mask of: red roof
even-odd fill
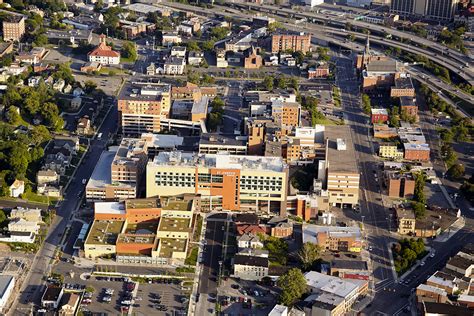
[[[104,43],[100,43],[93,51],[89,52],[88,56],[93,56],[112,57],[120,57],[120,53],[112,50],[108,45]]]
[[[236,225],[237,233],[240,236],[246,233],[256,234],[259,233],[266,234],[267,232],[265,228],[259,225],[247,224]]]

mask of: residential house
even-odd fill
[[[59,79],[55,81],[52,87],[53,89],[57,91],[62,92],[66,84],[64,80],[63,79]]]
[[[228,61],[226,60],[225,51],[221,50],[217,50],[216,53],[216,67],[221,68],[227,68],[228,66]]]
[[[15,277],[10,275],[0,275],[0,290],[1,288],[0,297],[0,313],[4,313],[5,312],[4,308],[8,305],[7,304],[10,300],[11,296],[14,291],[15,285]]]
[[[24,63],[33,64],[39,63],[46,55],[49,52],[43,47],[35,47],[30,50],[31,51],[25,52],[24,51],[17,53],[19,54],[15,56],[15,61]]]
[[[329,76],[330,72],[329,67],[327,63],[321,63],[316,66],[312,67],[308,69],[308,79],[325,78]]]
[[[175,57],[180,57],[184,58],[186,55],[186,47],[182,46],[174,46],[171,48],[170,55],[170,56]]]
[[[38,171],[36,179],[37,179],[37,183],[38,185],[49,184],[57,184],[59,181],[59,177],[58,173],[53,170],[42,170]]]
[[[263,278],[268,276],[269,268],[269,259],[264,257],[242,255],[236,254],[233,259],[234,273],[234,277],[239,278],[243,280],[257,281]]]
[[[71,110],[73,110],[75,111],[79,110],[82,104],[82,98],[79,96],[75,96],[72,100],[71,98],[70,106]]]
[[[237,237],[237,241],[239,249],[240,248],[263,248],[263,243],[258,236],[250,233],[246,233],[242,235]]]
[[[43,80],[41,76],[33,76],[29,78],[28,77],[27,83],[29,87],[34,87],[38,86],[41,81]]]
[[[164,73],[168,75],[181,75],[184,73],[186,62],[185,64],[185,59],[182,57],[175,57],[171,56],[166,59],[166,60],[164,64]]]
[[[11,197],[15,197],[16,198],[23,194],[25,189],[25,185],[24,181],[16,179],[9,188],[9,193]]]
[[[195,51],[190,51],[188,55],[188,64],[191,65],[196,66],[201,64],[202,61],[203,63],[204,57],[204,53]]]
[[[182,41],[181,36],[176,32],[163,32],[162,37],[162,46],[166,46],[168,47],[175,44],[180,44]]]
[[[89,135],[92,131],[91,122],[88,116],[84,116],[79,119],[78,122],[76,129],[76,133],[80,135]]]

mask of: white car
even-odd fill
[[[420,266],[424,266],[425,264],[425,262],[423,260],[420,264]]]
[[[83,179],[82,182],[83,186],[84,185],[87,183],[87,179]]]
[[[435,256],[435,252],[433,252],[430,254],[430,258],[434,258]]]

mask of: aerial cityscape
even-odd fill
[[[474,4],[469,0],[200,0],[45,0],[0,0],[0,150],[0,315],[52,315],[69,316],[142,315],[193,316],[212,315],[293,316],[474,315]]]

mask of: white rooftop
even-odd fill
[[[416,288],[425,291],[433,292],[434,293],[438,293],[436,294],[447,296],[447,292],[443,289],[433,286],[425,284],[421,284]]]
[[[443,279],[434,275],[433,275],[428,278],[427,282],[433,283],[447,287],[453,287],[453,282],[450,280]]]
[[[425,143],[426,144],[408,143],[404,143],[404,149],[407,150],[416,150],[425,151],[429,151],[430,149],[429,145]]]
[[[287,307],[283,305],[277,305],[279,304],[275,305],[273,309],[272,309],[268,315],[269,316],[284,316],[288,315],[288,307]]]
[[[250,169],[257,170],[281,172],[286,168],[286,165],[281,157],[248,156],[231,155],[227,153],[209,154],[190,153],[179,151],[174,151],[172,152],[160,152],[150,164],[176,166],[188,166],[190,167],[201,166],[209,168],[226,169],[233,169],[246,170]]]
[[[125,207],[124,203],[120,202],[96,202],[94,205],[94,210],[95,214],[108,214],[123,215],[127,212],[125,212]]]
[[[308,286],[321,292],[333,294],[344,298],[348,297],[358,289],[358,285],[350,281],[341,279],[337,277],[331,276],[314,271],[310,271],[305,274],[305,278]]]
[[[372,114],[379,115],[388,115],[388,113],[387,109],[377,108],[372,108],[371,111]]]
[[[146,139],[147,141],[147,147],[162,148],[175,148],[182,145],[183,143],[183,137],[177,136],[178,135],[161,134],[147,133],[143,133],[141,136],[142,139]]]
[[[310,224],[305,224],[303,227],[303,243],[309,242],[313,243],[317,243],[317,235],[321,233],[326,233],[332,237],[339,238],[353,236],[357,238],[361,238],[360,228],[355,226],[346,227],[336,226],[321,226]]]

